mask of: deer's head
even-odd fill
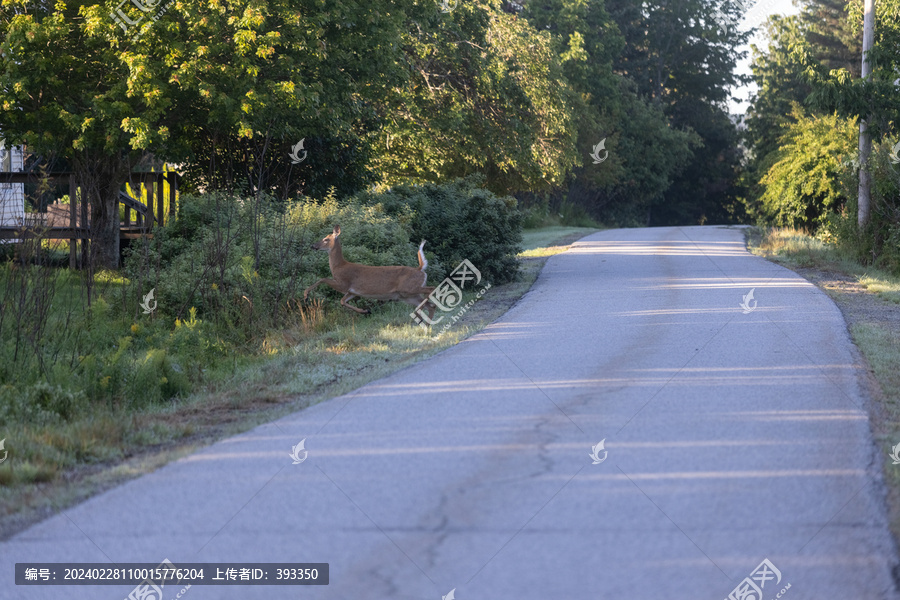
[[[326,236],[318,242],[311,245],[312,249],[330,252],[334,246],[341,231],[340,226],[335,225],[332,233]]]

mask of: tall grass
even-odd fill
[[[328,256],[309,247],[337,223],[343,228],[344,252],[347,259],[373,265],[416,264],[416,247],[399,218],[386,214],[379,204],[366,205],[334,199],[277,202],[263,196],[245,199],[211,193],[201,197],[179,197],[178,217],[146,238],[132,242],[122,271],[70,271],[39,241],[23,245],[0,266],[0,440],[5,438],[11,459],[0,466],[0,479],[21,493],[29,485],[51,482],[88,464],[121,460],[156,444],[167,444],[207,429],[225,406],[253,412],[270,403],[290,403],[292,394],[300,394],[309,401],[378,372],[386,365],[452,343],[469,330],[462,324],[441,335],[414,325],[407,306],[358,299],[358,305],[374,309],[373,317],[363,318],[338,305],[339,294],[323,286],[303,302],[303,290],[318,278],[329,275]],[[15,510],[6,500],[0,491],[2,511]]]

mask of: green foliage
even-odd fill
[[[897,168],[889,159],[896,123],[900,116],[900,102],[894,82],[900,63],[900,0],[884,0],[876,3],[875,44],[871,53],[873,70],[868,80],[859,79],[861,61],[862,3],[833,0],[809,0],[803,3],[800,16],[769,19],[768,28],[770,43],[765,52],[755,48],[754,78],[760,87],[748,117],[748,137],[753,155],[747,171],[748,209],[763,220],[806,227],[814,231],[821,240],[839,245],[842,252],[865,265],[878,265],[896,272],[900,267],[900,215]],[[863,116],[876,143],[869,161],[872,207],[870,222],[861,231],[857,224],[858,167],[856,121]],[[802,101],[807,107],[804,112],[795,107]]]
[[[823,67],[830,70],[845,69],[855,77],[859,76],[861,72],[862,38],[860,25],[861,13],[858,12],[864,4],[845,0],[806,0],[798,17],[804,34],[804,40]],[[879,0],[879,6],[884,1],[891,0]]]
[[[8,384],[0,386],[0,423],[8,423],[12,422],[27,423],[38,426],[54,423],[63,420],[69,420],[78,416],[79,411],[85,406],[85,396],[81,392],[68,390],[58,385],[52,385],[43,380],[30,385],[21,387]]]
[[[628,109],[614,122],[623,130],[622,147],[614,146],[610,156],[621,152],[626,171],[618,183],[599,197],[608,204],[610,215],[618,222],[646,225],[716,222],[726,222],[736,219],[733,185],[737,175],[740,160],[736,127],[723,107],[733,87],[745,78],[736,73],[736,62],[743,56],[739,48],[751,35],[735,26],[742,16],[740,3],[728,1],[691,0],[635,2],[628,0],[608,0],[605,5],[625,39],[625,49],[612,64],[616,72],[626,73],[635,86],[639,98],[650,99],[656,111],[635,107],[633,102],[622,103]],[[644,127],[633,127],[628,115],[635,115]]]
[[[280,203],[267,198],[243,198],[222,194],[210,194],[196,197],[188,196],[182,201],[179,216],[171,227],[160,229],[154,241],[131,253],[127,262],[127,271],[132,279],[142,283],[133,287],[132,305],[136,305],[141,295],[153,287],[162,312],[181,319],[192,306],[203,319],[211,320],[217,329],[232,332],[231,343],[246,343],[262,330],[278,325],[289,304],[300,296],[304,288],[320,277],[330,276],[326,254],[312,251],[310,245],[331,231],[335,224],[341,225],[344,254],[348,260],[372,265],[417,264],[415,249],[398,221],[383,213],[378,207],[338,202],[332,195],[322,201],[302,200]]]
[[[602,213],[609,221],[627,226],[645,226],[651,223],[651,216],[655,223],[699,222],[704,213],[708,219],[719,220],[714,207],[724,203],[723,186],[733,174],[727,171],[735,157],[726,155],[736,147],[733,126],[718,109],[709,108],[707,123],[718,129],[714,133],[709,126],[698,127],[703,137],[689,125],[683,129],[674,127],[658,104],[634,100],[625,105],[621,112],[621,132],[614,150],[621,158],[626,170],[620,180],[606,189]],[[684,170],[692,166],[696,174],[684,196],[674,194],[673,186],[685,181]],[[697,189],[697,183],[712,180],[720,185],[714,189],[704,188],[702,195]],[[707,160],[698,158],[704,144],[717,151],[708,153]],[[723,160],[717,161],[714,157],[721,153]]]
[[[866,227],[859,229],[857,216],[856,177],[849,177],[845,183],[852,194],[844,210],[830,214],[827,222],[823,228],[824,237],[840,246],[842,251],[851,256],[861,264],[874,266],[900,276],[900,165],[891,160],[893,144],[900,143],[898,139],[889,139],[875,146],[870,156],[872,217]]]
[[[840,177],[852,167],[855,141],[858,130],[855,120],[847,120],[836,115],[828,116],[804,116],[798,106],[794,116],[795,122],[783,136],[773,164],[760,182],[766,188],[761,197],[763,215],[776,224],[814,229],[823,223],[829,212],[840,211],[848,198],[840,184]]]
[[[625,225],[735,220],[731,185],[736,176],[739,157],[736,129],[721,106],[728,95],[728,88],[741,79],[733,74],[738,48],[750,35],[732,26],[740,17],[737,3],[690,0],[636,3],[625,0],[610,0],[600,3],[571,0],[555,0],[539,3],[526,3],[522,14],[537,32],[551,34],[551,46],[574,93],[570,101],[578,132],[578,162],[561,185],[552,187],[549,198],[539,193],[516,194],[528,210],[546,207],[549,214],[566,212],[564,207],[577,206],[593,219]],[[605,141],[604,161],[596,165],[590,154],[599,142]]]
[[[190,391],[191,385],[181,366],[170,358],[165,349],[155,348],[147,351],[143,357],[137,361],[133,379],[131,383],[133,388],[128,396],[134,400],[143,403],[151,403],[185,394]]]
[[[499,3],[493,0],[460,1],[452,12],[444,14],[427,5],[418,13],[412,12],[402,38],[403,62],[409,66],[406,84],[392,89],[389,101],[383,108],[384,128],[373,137],[377,155],[373,167],[384,174],[387,185],[403,182],[435,182],[480,172],[486,175],[489,188],[500,195],[523,189],[538,189],[561,180],[578,159],[575,153],[576,124],[569,109],[572,97],[546,32],[535,32],[528,23],[500,10]]]
[[[225,0],[211,3],[194,0],[169,4],[156,22],[130,4],[69,2],[33,4],[15,0],[0,7],[0,83],[0,128],[9,142],[23,143],[52,163],[59,156],[78,169],[83,188],[90,191],[95,225],[104,217],[91,249],[103,250],[103,264],[114,268],[119,252],[113,230],[116,197],[131,168],[145,151],[183,166],[188,189],[226,189],[249,195],[265,190],[286,197],[301,192],[323,194],[330,185],[349,195],[375,179],[368,167],[367,132],[378,126],[374,105],[381,104],[387,87],[401,82],[403,73],[398,38],[407,2],[338,3]],[[302,138],[308,138],[309,160],[296,168],[287,157],[289,149]],[[125,33],[110,13],[120,8],[147,26]]]
[[[425,250],[437,259],[430,262],[428,272],[431,283],[440,282],[462,260],[467,259],[479,270],[484,278],[494,283],[505,283],[515,278],[517,270],[516,256],[521,241],[522,215],[518,210],[514,199],[509,197],[502,198],[483,188],[483,178],[471,177],[443,184],[400,185],[381,193],[368,192],[359,196],[360,201],[369,206],[383,207],[385,212],[398,218],[408,230],[411,240],[427,240]]]
[[[143,94],[129,94],[129,69],[109,35],[118,27],[110,18],[105,6],[77,1],[35,4],[14,0],[3,4],[0,14],[1,51],[0,98],[4,110],[0,112],[0,126],[7,140],[16,144],[26,142],[31,150],[47,157],[75,152],[94,152],[109,156],[130,150],[133,143],[141,145],[140,133],[127,134],[122,123],[137,114],[150,123],[160,117],[164,108],[161,102],[149,103]]]
[[[728,99],[730,88],[743,79],[735,70],[736,63],[743,55],[737,48],[749,40],[751,34],[735,26],[744,17],[740,3],[727,0],[651,0],[639,3],[628,0],[607,0],[605,6],[619,27],[627,45],[614,64],[617,71],[627,71],[638,87],[639,93],[667,105],[667,114],[674,117],[684,99],[703,100],[712,105],[718,105]],[[681,113],[679,120],[691,115]]]
[[[549,205],[547,196],[527,208],[521,209],[523,219],[522,224],[523,230],[562,226],[571,227],[599,228],[599,224],[589,213],[583,205],[564,201],[556,208],[551,210]]]
[[[800,14],[786,17],[772,15],[764,26],[769,44],[763,49],[753,46],[753,78],[758,88],[747,114],[747,140],[752,151],[751,161],[748,168],[754,178],[750,182],[750,200],[755,203],[762,191],[757,182],[770,167],[784,130],[795,122],[792,106],[796,104],[810,104],[808,100],[824,90],[815,88],[807,75],[810,69],[820,72],[843,69],[844,74],[855,77],[859,75],[861,59],[860,31],[854,31],[852,20],[847,18],[847,3],[842,0],[816,0],[805,3]],[[838,106],[808,106],[807,110],[820,114],[831,114]]]
[[[123,278],[110,271],[95,275],[93,304],[84,308],[80,276],[59,276],[60,270],[6,264],[0,275],[0,419],[41,424],[74,419],[80,409],[94,405],[138,410],[188,395],[213,374],[229,370],[229,357],[258,353],[271,346],[272,335],[299,317],[312,324],[310,310],[297,308],[303,289],[320,277],[330,276],[327,254],[310,249],[310,245],[341,224],[344,256],[349,260],[371,265],[417,265],[416,245],[410,241],[409,231],[433,239],[431,277],[437,280],[464,258],[469,258],[492,282],[514,277],[522,219],[512,198],[497,198],[477,180],[462,180],[446,185],[406,186],[369,198],[375,202],[338,201],[332,194],[321,201],[306,199],[280,203],[265,197],[243,198],[222,194],[182,198],[177,218],[169,226],[156,228],[153,238],[138,241],[128,250]],[[34,307],[47,307],[46,319],[37,319]],[[317,294],[334,295],[324,287]],[[153,309],[149,314],[141,309],[142,304]]]
[[[119,237],[116,204],[119,190],[140,152],[149,142],[147,127],[128,125],[137,114],[141,123],[156,124],[169,107],[170,98],[159,98],[160,88],[145,95],[129,87],[129,66],[110,34],[117,26],[110,17],[108,7],[79,1],[35,4],[22,0],[13,0],[0,6],[0,126],[8,142],[26,145],[29,151],[40,156],[39,163],[57,169],[56,161],[63,157],[76,173],[83,193],[91,205],[91,232],[90,259],[94,267],[116,268],[118,261]]]
[[[747,127],[747,138],[757,164],[778,149],[779,139],[793,120],[792,104],[802,103],[810,93],[810,86],[802,79],[802,66],[792,52],[792,47],[805,42],[800,19],[795,16],[781,17],[774,15],[767,21],[766,30],[769,43],[765,50],[752,46],[754,54],[752,65],[753,77],[758,89],[750,105],[746,119]]]
[[[176,101],[159,127],[159,150],[172,159],[186,162],[187,173],[197,189],[221,190],[247,196],[263,190],[284,198],[299,193],[317,196],[333,185],[342,194],[350,194],[369,182],[367,132],[378,127],[374,106],[382,104],[388,88],[401,82],[404,73],[397,42],[409,2],[334,2],[265,0],[249,4],[242,0],[225,0],[213,3],[191,0],[173,6],[126,55],[132,67],[132,84],[147,96],[161,91],[163,101]],[[288,156],[292,146],[304,138],[307,161],[294,166]]]
[[[552,49],[560,62],[565,79],[572,88],[571,100],[573,118],[577,125],[577,141],[578,160],[573,176],[594,188],[611,185],[630,175],[627,171],[627,157],[622,153],[618,143],[627,120],[622,113],[634,103],[640,104],[641,100],[629,92],[621,76],[613,72],[613,61],[623,51],[624,41],[618,27],[607,12],[603,3],[574,0],[551,0],[547,2],[526,3],[522,15],[534,29],[542,35],[549,35]],[[608,139],[609,156],[602,168],[597,168],[590,157],[593,147],[602,139]]]
[[[821,16],[827,11],[819,9],[813,19],[808,20],[807,38],[815,38],[808,43],[795,48],[794,53],[803,68],[803,77],[813,88],[806,103],[817,111],[837,112],[843,116],[867,119],[870,132],[878,138],[892,133],[900,117],[900,102],[895,81],[900,70],[900,0],[879,0],[875,5],[875,39],[870,54],[871,73],[866,80],[858,79],[861,56],[860,42],[862,38],[863,2],[851,2],[847,4],[848,20],[829,35],[840,40],[838,44],[833,43],[824,51],[815,43],[816,39],[828,37],[829,30],[827,20]],[[809,3],[814,6],[832,4],[834,0],[820,0]],[[837,52],[841,60],[836,61],[832,58]]]
[[[722,23],[737,21],[739,10],[735,0],[654,2],[559,0],[526,4],[520,15],[500,0],[471,0],[442,13],[438,2],[375,0],[367,3],[271,0],[189,0],[169,4],[154,22],[130,5],[70,3],[28,5],[22,0],[10,0],[0,11],[0,30],[5,34],[0,61],[0,127],[12,143],[24,142],[49,158],[62,157],[88,178],[95,222],[105,219],[92,247],[104,248],[103,263],[112,266],[117,258],[113,219],[115,198],[132,165],[147,154],[180,166],[186,175],[183,191],[222,191],[246,197],[322,197],[329,188],[344,198],[382,179],[389,184],[439,182],[474,174],[484,174],[487,188],[500,195],[551,192],[555,209],[566,201],[595,216],[608,215],[626,222],[646,222],[652,211],[667,220],[718,219],[716,204],[726,204],[734,166],[732,128],[720,107],[730,86],[741,79],[733,75],[737,47],[749,35]],[[147,26],[126,33],[109,14],[119,8]],[[588,154],[604,138],[611,156],[601,165],[594,165]],[[304,162],[292,163],[288,152],[303,139]],[[254,268],[260,261],[258,239],[253,241]],[[692,158],[700,164],[689,173],[685,166]]]

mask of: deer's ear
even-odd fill
[[[340,235],[341,231],[339,225],[335,225],[333,229],[333,235],[334,237],[338,237]]]

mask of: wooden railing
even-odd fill
[[[0,226],[0,239],[14,240],[39,238],[54,240],[69,240],[70,254],[70,266],[74,267],[76,263],[76,241],[90,239],[90,214],[88,202],[78,200],[76,175],[71,172],[59,172],[47,174],[14,172],[0,172],[0,184],[10,184],[14,183],[29,184],[47,183],[55,185],[68,185],[69,203],[67,209],[68,223],[62,225],[58,217],[59,211],[39,213],[25,213],[24,221],[14,226]],[[169,205],[168,215],[174,215],[179,179],[178,174],[173,172],[159,173],[132,173],[128,183],[132,186],[138,186],[142,191],[146,191],[147,203],[142,203],[120,191],[119,201],[124,207],[124,220],[120,222],[120,238],[127,239],[151,236],[154,225],[166,223],[164,185],[169,184]]]

